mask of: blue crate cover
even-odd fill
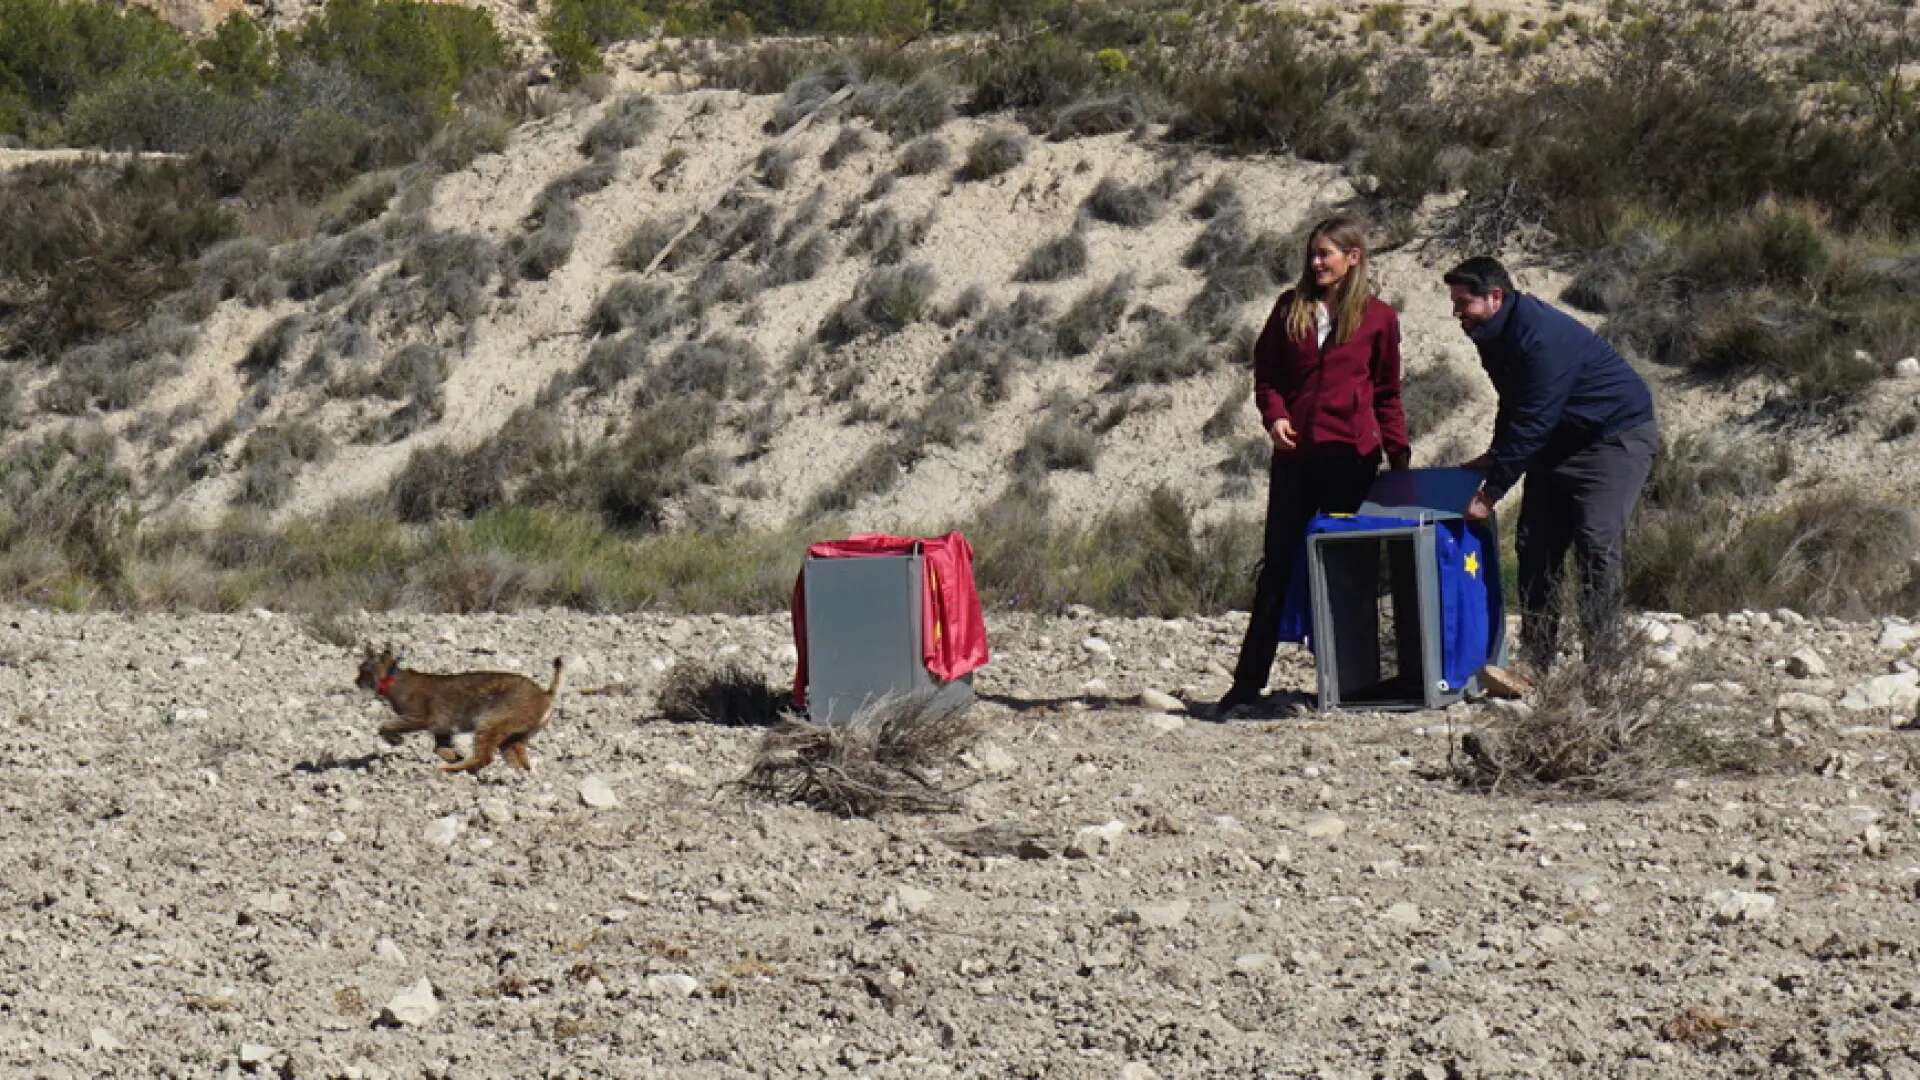
[[[1439,582],[1442,676],[1449,686],[1462,687],[1491,659],[1492,627],[1503,617],[1500,583],[1486,581],[1480,536],[1462,519],[1433,522]],[[1310,599],[1305,536],[1297,550],[1280,617],[1280,640],[1312,644]],[[1420,523],[1414,519],[1390,516],[1322,514],[1311,522],[1306,535],[1414,527]]]

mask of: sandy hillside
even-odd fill
[[[526,1077],[530,1076],[1511,1077],[1920,1077],[1920,868],[1914,840],[1920,802],[1910,721],[1920,689],[1910,626],[1795,625],[1764,615],[1659,624],[1693,685],[1677,703],[1724,732],[1786,731],[1803,764],[1761,779],[1696,779],[1649,803],[1555,801],[1468,793],[1444,777],[1451,743],[1487,713],[1267,715],[1222,727],[1138,703],[1140,693],[1218,694],[1242,620],[991,619],[994,660],[977,679],[985,737],[940,779],[968,785],[958,813],[849,822],[729,788],[754,756],[758,731],[659,721],[653,707],[662,672],[680,657],[730,657],[781,681],[792,663],[784,620],[550,615],[376,619],[359,625],[425,669],[501,668],[540,674],[556,650],[572,658],[558,719],[535,740],[533,775],[498,766],[473,778],[438,775],[424,737],[388,749],[372,732],[387,713],[352,684],[354,654],[310,640],[282,616],[80,617],[16,611],[0,623],[0,811],[6,946],[0,960],[0,1071],[22,1076]],[[1275,672],[1275,690],[1307,690],[1311,675],[1293,651]]]
[[[1222,467],[1257,430],[1248,372],[1232,335],[1197,344],[1207,358],[1197,373],[1115,390],[1110,366],[1138,350],[1159,317],[1190,326],[1189,306],[1210,286],[1182,257],[1208,226],[1191,208],[1222,181],[1240,194],[1249,233],[1285,238],[1353,193],[1340,169],[1279,158],[1224,159],[1115,135],[1054,142],[1034,138],[1019,166],[982,182],[957,179],[952,163],[1004,120],[953,119],[933,135],[949,148],[949,166],[894,180],[900,149],[863,120],[830,111],[776,138],[765,130],[780,100],[719,90],[661,91],[669,80],[634,74],[627,84],[654,86],[655,117],[645,138],[613,159],[611,183],[571,201],[579,225],[567,258],[546,280],[489,278],[472,317],[411,318],[391,299],[414,287],[402,271],[419,231],[512,249],[527,237],[540,190],[590,164],[579,149],[584,133],[631,92],[524,127],[505,150],[431,184],[423,216],[406,217],[398,205],[338,243],[363,240],[382,251],[371,270],[313,299],[219,303],[198,344],[140,410],[107,418],[130,437],[127,460],[154,473],[181,466],[207,432],[231,423],[237,433],[184,492],[156,485],[149,511],[215,517],[239,499],[248,436],[299,419],[331,431],[339,451],[302,471],[280,513],[311,513],[342,497],[380,492],[416,448],[475,445],[593,354],[587,318],[602,295],[624,280],[663,287],[683,304],[714,280],[751,280],[763,270],[751,253],[656,272],[644,281],[616,265],[617,251],[641,223],[753,210],[767,231],[817,232],[831,255],[812,278],[721,296],[646,349],[652,367],[683,341],[744,342],[766,371],[761,390],[723,408],[708,445],[735,463],[692,497],[752,524],[777,522],[837,488],[862,454],[905,438],[931,400],[941,359],[983,319],[1025,295],[1057,321],[1083,296],[1126,275],[1125,317],[1084,355],[1055,349],[1018,359],[1001,400],[977,400],[955,445],[930,445],[887,490],[861,496],[854,512],[864,525],[902,529],[956,519],[1002,492],[1017,452],[1056,394],[1072,404],[1075,424],[1100,424],[1091,470],[1057,469],[1049,482],[1063,514],[1092,515],[1123,493],[1169,483],[1209,516],[1258,512],[1260,491]],[[1468,401],[1414,433],[1419,464],[1477,452],[1491,420],[1490,391],[1448,311],[1439,273],[1461,253],[1417,242],[1376,258],[1381,292],[1402,311],[1406,374],[1413,380],[1450,368],[1470,385]],[[859,241],[873,219],[887,216],[912,239],[900,263],[928,267],[936,283],[927,308],[934,315],[974,291],[978,311],[949,324],[925,318],[892,335],[862,337],[831,351],[813,342],[822,325],[880,266]],[[393,406],[376,398],[351,398],[306,376],[343,330],[358,336],[358,358],[328,360],[365,376],[412,345],[431,344],[445,358],[444,411],[400,437],[368,433]],[[1890,379],[1850,432],[1808,442],[1799,475],[1836,474],[1897,490],[1907,482],[1892,445],[1876,437],[1908,404],[1912,391]],[[1736,438],[1767,436],[1744,424],[1766,396],[1764,385],[1706,389],[1653,370],[1670,433],[1711,429]],[[608,393],[577,391],[541,407],[587,441],[620,431],[632,411],[637,377]],[[1170,197],[1152,223],[1131,227],[1083,219],[1086,198],[1104,178],[1140,185],[1166,178]],[[1089,251],[1086,269],[1062,281],[1021,284],[1011,279],[1034,246],[1077,229]],[[302,327],[265,381],[238,366],[277,324],[292,317]],[[1227,319],[1245,339],[1265,318],[1274,289],[1241,303]],[[1523,285],[1552,298],[1566,279],[1557,267],[1519,264]],[[821,157],[844,131],[860,132],[864,144],[829,172]],[[774,188],[756,165],[769,146],[789,156],[788,177]],[[1234,414],[1226,433],[1201,431],[1222,407]]]

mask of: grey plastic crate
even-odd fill
[[[1376,481],[1359,511],[1361,515],[1407,518],[1412,524],[1368,530],[1318,534],[1308,538],[1307,555],[1319,708],[1398,710],[1442,707],[1477,689],[1474,679],[1455,687],[1442,678],[1438,561],[1434,527],[1437,522],[1459,519],[1480,481],[1479,474],[1465,469],[1426,469],[1389,472]],[[1497,519],[1492,517],[1476,529],[1482,539],[1484,572],[1490,589],[1501,587]],[[1489,619],[1490,658],[1502,662],[1506,651],[1504,619]],[[1382,599],[1392,624],[1389,640],[1383,641]],[[1387,587],[1384,599],[1379,588],[1384,567]]]
[[[845,722],[864,706],[885,696],[904,696],[938,692],[971,692],[971,676],[943,684],[926,669],[923,648],[923,557],[917,553],[909,555],[807,559],[803,565],[808,659],[808,711],[810,719],[821,724]]]

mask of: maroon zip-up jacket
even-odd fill
[[[1400,330],[1395,310],[1378,298],[1369,299],[1360,325],[1345,344],[1333,333],[1323,354],[1313,333],[1301,340],[1288,337],[1285,320],[1293,294],[1290,289],[1278,299],[1255,346],[1255,402],[1267,431],[1283,416],[1293,423],[1298,448],[1291,452],[1275,449],[1276,456],[1293,458],[1332,445],[1350,446],[1363,457],[1383,447],[1389,460],[1409,452],[1409,443],[1401,400]]]

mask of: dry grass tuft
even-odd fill
[[[692,660],[680,660],[666,674],[656,699],[657,711],[669,720],[686,723],[706,723],[727,726],[768,726],[777,721],[790,700],[787,692],[770,684],[766,680],[737,661],[729,661],[715,666]]]
[[[945,688],[913,695],[881,698],[840,725],[821,725],[797,718],[786,719],[766,734],[750,771],[738,782],[747,789],[773,799],[797,803],[845,817],[873,817],[886,812],[945,812],[959,808],[961,788],[940,784],[930,771],[967,748],[981,731],[980,722],[972,710],[973,694]]]
[[[1523,708],[1505,712],[1497,721],[1465,736],[1459,774],[1467,785],[1488,792],[1517,788],[1548,789],[1581,796],[1630,799],[1651,797],[1681,777],[1720,774],[1755,774],[1785,765],[1795,752],[1789,745],[1766,738],[1758,728],[1742,731],[1718,730],[1709,711],[1687,695],[1692,678],[1684,665],[1663,669],[1650,662],[1650,650],[1644,636],[1622,628],[1588,644],[1584,658],[1564,660],[1545,675]]]

